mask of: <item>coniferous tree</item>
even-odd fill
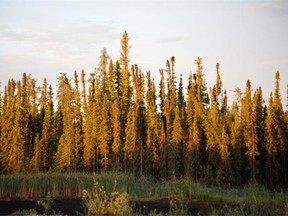
[[[116,68],[116,73],[120,73],[120,77],[116,76],[117,78],[117,82],[121,80],[121,84],[118,87],[121,92],[121,96],[119,99],[120,111],[120,121],[121,125],[120,130],[121,135],[120,136],[121,143],[125,142],[124,141],[125,133],[125,129],[127,125],[127,118],[129,109],[131,102],[132,92],[132,88],[130,82],[131,74],[129,68],[129,53],[130,49],[129,38],[127,31],[125,31],[122,36],[121,43],[121,54],[119,64],[120,67]]]
[[[95,145],[95,141],[93,135],[93,123],[95,120],[95,114],[93,109],[95,102],[95,76],[93,72],[92,74],[91,72],[89,81],[90,83],[89,90],[88,88],[87,103],[86,100],[85,79],[85,73],[83,70],[81,81],[82,79],[83,92],[82,92],[84,99],[83,97],[84,105],[83,109],[84,115],[84,134],[83,147],[84,167],[87,169],[91,171],[95,171],[96,165]]]
[[[60,138],[56,156],[56,161],[58,169],[71,170],[75,170],[76,166],[75,161],[76,163],[75,156],[75,130],[74,125],[75,121],[74,116],[75,101],[73,97],[73,90],[68,79],[65,74],[61,74],[58,80],[58,104],[61,108],[62,113],[63,117],[63,133]]]
[[[17,90],[15,101],[15,118],[11,130],[12,142],[10,143],[11,147],[9,152],[10,162],[8,166],[13,170],[11,171],[20,171],[24,169],[25,161],[25,153],[24,149],[25,139],[25,134],[21,133],[23,132],[21,127],[23,126],[23,120],[22,122],[23,114],[21,107],[22,98],[21,97],[21,84],[19,80],[16,84],[16,92]]]
[[[178,95],[177,93],[178,98],[177,98],[179,110],[179,114],[181,123],[182,133],[182,140],[180,143],[180,150],[179,169],[179,173],[182,177],[184,175],[185,167],[185,146],[188,141],[189,133],[189,128],[187,122],[186,102],[184,93],[183,84],[182,74],[180,74],[180,79],[178,89]]]
[[[166,115],[167,141],[168,145],[167,146],[167,161],[168,177],[175,177],[179,176],[178,169],[179,169],[180,153],[180,147],[182,140],[179,136],[179,132],[182,137],[182,128],[180,118],[179,108],[176,106],[178,105],[177,98],[177,93],[175,75],[175,58],[173,55],[166,63],[166,71],[168,76],[167,81],[167,96],[165,105],[166,111]],[[177,120],[175,122],[176,112],[178,112]]]
[[[287,181],[286,166],[286,145],[285,130],[284,113],[282,104],[281,100],[280,89],[280,74],[278,70],[275,74],[275,83],[274,96],[273,107],[275,122],[277,142],[277,147],[276,145],[278,163],[280,167],[277,171],[281,178],[279,180],[278,185],[286,185]]]
[[[160,74],[161,77],[159,86],[160,110],[161,121],[160,126],[161,127],[160,132],[160,144],[159,148],[160,154],[160,162],[159,166],[160,170],[159,176],[160,174],[160,178],[162,178],[166,179],[167,177],[167,130],[167,111],[165,85],[164,76],[164,72],[163,70],[159,70]]]
[[[28,125],[29,121],[29,117],[30,105],[28,92],[29,86],[28,79],[29,79],[25,72],[24,72],[22,76],[21,96],[21,104],[19,104],[21,112],[20,123],[21,132],[24,140],[23,148],[24,150],[25,165],[29,165],[29,160],[33,154],[33,145],[32,140],[29,139],[31,131],[29,129]]]
[[[268,107],[267,111],[266,130],[266,137],[267,143],[266,147],[267,155],[267,161],[266,168],[268,184],[270,188],[272,188],[276,186],[279,181],[280,176],[279,175],[278,170],[280,169],[280,165],[277,158],[277,131],[276,124],[277,124],[275,116],[274,107],[274,102],[273,98],[272,93],[270,95]]]
[[[21,84],[19,80],[16,84],[16,81],[12,79],[8,81],[8,85],[5,88],[3,103],[3,119],[1,127],[1,163],[4,171],[12,173],[12,172],[19,171],[23,170],[24,150],[24,141],[23,136],[21,133],[21,119],[22,115],[21,106]]]
[[[155,84],[153,78],[151,78],[151,74],[148,70],[146,78],[147,82],[146,101],[147,106],[146,113],[147,136],[146,145],[146,165],[150,171],[152,173],[157,176],[158,176],[159,172],[160,154],[159,150],[160,146],[159,147],[160,142],[159,137],[159,117],[157,112],[156,95],[156,89]]]
[[[54,113],[54,101],[52,88],[45,78],[41,87],[36,85],[36,80],[24,72],[21,81],[9,80],[0,96],[0,173],[39,171],[46,172],[52,168],[72,171],[85,169],[91,171],[123,171],[132,172],[136,175],[151,174],[158,179],[178,178],[184,176],[213,185],[242,186],[251,181],[267,185],[272,189],[287,185],[287,167],[286,163],[288,143],[288,111],[283,109],[280,92],[280,72],[275,73],[275,87],[266,106],[260,86],[254,93],[248,80],[243,97],[239,88],[235,89],[237,99],[230,104],[222,83],[219,70],[219,63],[216,64],[216,82],[208,94],[204,77],[202,60],[199,56],[195,61],[196,73],[190,73],[186,97],[184,96],[182,75],[176,88],[175,56],[167,60],[165,70],[160,68],[159,103],[157,107],[156,87],[149,71],[146,78],[136,64],[129,68],[129,53],[130,49],[128,33],[124,31],[121,42],[121,55],[119,61],[110,61],[106,48],[101,51],[99,66],[90,74],[88,83],[86,87],[85,72],[82,70],[80,86],[77,72],[74,73],[74,81],[70,81],[65,74],[61,74],[57,94],[57,106]],[[288,84],[287,86],[287,108],[288,106]]]
[[[53,164],[53,157],[55,152],[53,128],[54,127],[53,122],[53,96],[51,84],[48,91],[48,86],[47,79],[45,78],[43,83],[42,90],[41,103],[40,101],[41,111],[44,113],[42,129],[41,133],[37,133],[35,140],[34,162],[35,168],[36,170],[43,171],[48,171],[49,169]]]
[[[191,177],[196,181],[200,179],[203,166],[202,165],[200,150],[200,139],[201,127],[202,125],[200,120],[201,120],[202,105],[197,98],[196,90],[195,86],[196,86],[194,77],[193,77],[192,72],[189,77],[188,93],[187,100],[187,120],[189,128],[189,138],[187,143],[185,147],[186,151],[185,159],[187,164],[185,170],[186,176]]]
[[[180,175],[179,170],[180,172],[180,160],[181,160],[180,156],[180,152],[181,144],[183,140],[183,133],[180,116],[180,112],[178,107],[176,105],[175,110],[175,117],[172,126],[172,131],[171,146],[171,150],[169,160],[170,163],[169,170],[172,174],[171,174],[173,178],[175,177],[179,177]]]
[[[260,181],[258,182],[264,183],[265,181],[265,174],[266,176],[265,166],[262,165],[266,163],[266,159],[267,155],[266,150],[265,129],[265,110],[263,105],[264,101],[262,95],[262,90],[260,86],[255,92],[253,97],[254,115],[255,132],[256,140],[256,145],[259,152],[255,159],[256,161],[256,165],[258,171],[260,171],[256,173],[256,178]]]
[[[210,108],[208,114],[208,120],[205,125],[206,130],[207,142],[207,181],[209,184],[216,183],[217,179],[220,178],[221,166],[222,163],[221,158],[221,137],[223,128],[221,122],[222,124],[220,105],[219,98],[222,91],[222,82],[220,77],[219,68],[219,64],[216,64],[216,83],[210,91],[211,97],[211,103]],[[225,159],[227,158],[222,158]]]
[[[209,97],[207,91],[206,83],[204,79],[202,60],[199,56],[195,61],[196,66],[197,64],[197,69],[195,74],[193,74],[193,78],[191,86],[191,91],[192,91],[191,95],[195,111],[194,112],[193,120],[191,130],[192,131],[191,141],[195,148],[193,149],[194,153],[198,155],[197,158],[193,159],[196,166],[194,164],[194,178],[197,179],[204,178],[206,173],[207,163],[207,138],[205,132],[205,123],[207,116],[207,107],[209,103]]]
[[[122,150],[123,146],[123,142],[122,135],[124,134],[123,129],[124,131],[123,125],[121,119],[121,104],[120,104],[122,96],[122,80],[120,70],[120,65],[118,61],[116,61],[116,63],[114,67],[114,74],[115,78],[114,80],[115,84],[113,92],[114,92],[112,107],[113,136],[112,151],[112,169],[115,171],[121,171],[122,169],[122,162],[123,154]]]
[[[146,112],[145,103],[144,105],[145,89],[145,79],[144,75],[138,67],[137,63],[134,67],[134,69],[132,66],[133,83],[135,91],[136,119],[136,142],[134,159],[135,169],[134,174],[142,176],[144,170],[143,166],[144,162],[144,154],[146,146],[146,126],[145,122],[146,116],[145,117]],[[140,162],[139,160],[140,157]],[[138,162],[138,167],[137,165]]]
[[[107,97],[108,96],[104,95],[103,102],[101,120],[100,126],[101,130],[99,136],[99,152],[101,157],[100,161],[102,168],[106,171],[108,170],[110,163],[110,157],[111,137],[110,118],[109,114]]]
[[[245,158],[245,146],[243,145],[244,141],[243,127],[242,125],[240,113],[240,104],[234,101],[232,104],[232,108],[230,116],[231,131],[230,135],[231,139],[230,156],[231,160],[231,168],[233,171],[233,177],[231,181],[232,186],[233,185],[242,185],[245,181],[243,177],[245,173],[245,164],[243,158]]]
[[[83,167],[83,119],[82,112],[81,95],[79,85],[78,75],[76,71],[74,73],[74,80],[75,88],[73,91],[74,104],[73,113],[73,124],[74,132],[73,137],[74,135],[75,151],[75,169],[79,169]]]
[[[2,88],[1,84],[1,80],[0,82],[0,163],[1,161],[1,140],[2,142],[1,136],[2,120],[3,122],[2,116],[3,112],[2,107],[3,109],[2,96],[1,86]],[[0,164],[0,174],[2,173],[3,169],[2,164]]]
[[[254,108],[253,106],[251,92],[252,92],[251,85],[250,81],[248,80],[246,84],[246,89],[243,100],[242,101],[242,120],[244,128],[244,134],[246,149],[246,154],[248,158],[249,164],[248,163],[249,176],[253,183],[256,183],[256,157],[258,154],[258,149],[256,145],[257,140],[255,128],[254,112]]]

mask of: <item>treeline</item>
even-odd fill
[[[24,73],[21,81],[9,80],[0,98],[0,162],[1,173],[48,171],[52,169],[74,171],[78,170],[97,171],[121,171],[132,172],[137,175],[150,174],[159,179],[179,178],[186,177],[209,184],[229,186],[243,185],[250,181],[264,184],[270,187],[286,187],[288,182],[287,150],[288,146],[288,112],[283,110],[279,87],[280,73],[275,73],[275,90],[271,93],[268,104],[264,103],[261,87],[253,91],[248,79],[245,91],[235,90],[237,98],[229,107],[226,91],[223,89],[218,62],[216,66],[216,84],[208,89],[204,79],[202,59],[198,57],[195,61],[196,68],[195,73],[190,74],[187,88],[183,87],[182,77],[176,80],[175,57],[167,60],[165,69],[160,69],[160,83],[156,83],[149,72],[143,73],[137,65],[129,66],[129,38],[127,32],[122,35],[120,60],[114,61],[110,60],[106,49],[102,49],[99,66],[93,73],[87,74],[83,71],[79,74],[75,71],[73,79],[69,79],[63,72],[58,79],[58,90],[55,98],[52,88],[45,78],[41,87],[36,85],[36,80]]]

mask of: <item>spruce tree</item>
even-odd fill
[[[123,122],[121,118],[123,116],[121,111],[122,87],[122,83],[121,70],[120,65],[118,61],[116,61],[113,71],[114,77],[115,78],[110,80],[114,80],[114,86],[113,90],[110,91],[113,92],[112,101],[112,115],[111,113],[112,119],[113,136],[112,149],[112,159],[111,164],[113,172],[114,171],[121,171],[122,169],[123,155],[122,149],[123,151],[123,144],[124,144],[122,136],[123,136],[125,128],[124,127]],[[111,76],[111,71],[109,77]]]
[[[287,141],[285,137],[285,130],[284,113],[281,99],[280,90],[280,74],[278,70],[275,74],[275,82],[274,95],[273,108],[276,131],[277,145],[277,157],[279,166],[278,173],[279,174],[281,178],[279,179],[278,186],[285,185],[286,185],[287,181],[287,176],[286,172],[285,172],[287,168],[286,161],[286,151]]]
[[[58,100],[58,104],[61,108],[62,113],[63,117],[63,133],[60,138],[56,156],[56,164],[59,169],[67,170],[71,171],[76,169],[75,150],[76,143],[75,142],[75,127],[74,129],[75,120],[74,115],[75,101],[73,97],[73,89],[68,79],[65,74],[61,74],[58,80],[58,92],[57,96]]]
[[[248,158],[249,164],[248,166],[250,179],[251,179],[253,183],[256,183],[256,156],[258,155],[257,140],[255,128],[254,111],[254,110],[251,93],[252,94],[251,84],[249,80],[248,80],[246,84],[246,89],[244,97],[242,101],[242,120],[244,128],[244,133],[246,149],[246,154]]]
[[[160,110],[160,115],[161,119],[160,124],[160,144],[159,148],[160,154],[160,160],[159,167],[160,171],[159,176],[160,178],[165,179],[167,178],[167,130],[167,116],[166,93],[164,77],[164,72],[161,68],[161,70],[159,70],[160,74],[161,77],[159,86]]]
[[[100,159],[100,163],[103,169],[106,171],[108,170],[110,163],[110,157],[111,137],[110,118],[109,114],[107,97],[108,96],[104,95],[103,102],[101,120],[100,126],[99,141],[99,152],[101,157]]]
[[[151,78],[151,74],[148,70],[146,77],[147,82],[146,101],[146,107],[147,105],[146,114],[147,135],[146,144],[146,165],[145,165],[150,172],[151,173],[156,176],[158,176],[159,172],[160,154],[159,150],[160,146],[159,147],[160,142],[159,135],[160,135],[159,130],[159,117],[157,112],[156,95],[156,89],[155,84],[153,78]]]
[[[84,96],[83,100],[85,101],[83,109],[84,114],[84,128],[83,126],[84,132],[83,148],[84,166],[85,168],[91,171],[95,171],[97,162],[96,159],[96,155],[95,150],[97,153],[95,146],[95,139],[93,135],[93,126],[95,123],[95,115],[94,111],[95,101],[95,74],[93,73],[90,74],[90,80],[89,78],[90,85],[88,89],[87,101],[86,103],[86,98],[85,81],[85,73],[83,70],[82,75],[82,84],[84,93],[83,98]]]
[[[121,125],[120,129],[121,134],[120,139],[122,144],[124,141],[125,133],[125,129],[127,125],[127,118],[132,96],[132,88],[130,83],[131,81],[131,73],[129,69],[129,53],[130,49],[129,38],[127,31],[125,31],[122,36],[121,43],[121,54],[119,64],[120,62],[119,69],[117,65],[116,66],[116,73],[120,72],[120,78],[116,77],[121,79],[121,83],[119,87],[121,92],[121,98],[119,98],[120,111],[121,111],[120,119]]]
[[[262,164],[266,164],[266,160],[267,154],[266,150],[265,129],[265,114],[264,105],[263,107],[264,101],[262,95],[262,90],[260,86],[255,92],[253,98],[254,114],[254,118],[256,142],[257,149],[259,150],[259,154],[255,158],[257,163],[256,164],[257,170],[260,171],[256,173],[256,177],[261,183],[265,183],[265,174],[266,176],[265,166]]]
[[[73,109],[73,124],[74,132],[73,137],[74,135],[75,151],[75,169],[79,169],[83,167],[83,122],[82,109],[81,96],[79,84],[78,75],[76,71],[74,73],[74,82],[75,88],[73,91],[74,108]]]

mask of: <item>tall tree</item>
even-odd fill
[[[159,137],[159,117],[157,112],[156,93],[156,89],[155,84],[153,78],[151,78],[151,73],[152,72],[148,71],[146,77],[147,82],[146,101],[147,106],[146,113],[147,136],[146,143],[146,162],[147,164],[145,165],[151,173],[157,176],[158,176],[159,172],[160,154],[159,150],[160,146],[159,147],[160,142]]]
[[[266,150],[265,129],[265,121],[266,119],[264,105],[263,107],[264,101],[262,95],[262,90],[260,86],[255,92],[253,97],[254,115],[254,122],[256,141],[256,145],[259,152],[255,159],[256,159],[257,163],[256,162],[256,167],[259,172],[256,173],[256,178],[257,178],[259,182],[264,183],[265,181],[265,174],[266,176],[265,166],[262,164],[266,164],[266,160],[267,154]]]
[[[58,92],[57,96],[58,100],[58,104],[61,108],[63,116],[63,133],[59,141],[59,145],[57,150],[56,159],[57,167],[61,169],[71,170],[75,170],[75,145],[76,147],[75,140],[75,133],[74,122],[75,124],[74,113],[75,101],[73,97],[73,90],[68,79],[65,74],[61,74],[58,80]]]
[[[161,126],[160,133],[160,144],[159,148],[160,154],[160,161],[159,166],[160,170],[159,177],[164,179],[167,178],[167,133],[168,135],[167,128],[167,118],[166,91],[164,77],[164,72],[161,68],[161,70],[159,70],[161,78],[160,80],[159,89],[160,107],[159,105],[160,110],[161,122],[160,128]]]
[[[112,154],[112,169],[115,171],[121,171],[122,169],[123,151],[122,153],[123,143],[123,139],[122,137],[124,133],[123,131],[124,129],[123,122],[121,118],[122,114],[121,111],[122,85],[123,85],[120,71],[121,71],[120,65],[118,61],[116,61],[114,68],[114,79],[111,79],[115,82],[113,90],[110,92],[114,92],[113,96],[112,97],[112,123],[113,133]],[[127,119],[128,121],[128,116]]]
[[[41,171],[48,171],[49,169],[53,164],[53,158],[55,151],[55,146],[53,130],[54,125],[53,124],[53,110],[54,108],[53,103],[53,99],[52,86],[50,85],[48,91],[48,83],[46,77],[43,82],[41,100],[40,106],[44,116],[42,128],[42,131],[36,135],[35,142],[35,146],[34,159],[35,169]]]
[[[179,169],[179,173],[182,177],[184,175],[185,167],[185,150],[186,152],[185,145],[187,144],[189,135],[189,128],[187,122],[186,102],[184,93],[183,84],[182,74],[180,74],[180,79],[178,88],[177,97],[179,112],[180,119],[181,123],[182,133],[182,140],[180,143],[180,152]]]
[[[110,158],[111,136],[110,117],[108,105],[107,97],[105,94],[103,100],[102,113],[100,126],[99,141],[99,152],[101,157],[100,162],[102,166],[102,168],[106,171],[108,170],[110,163]]]
[[[286,147],[287,143],[285,136],[285,130],[284,113],[282,104],[281,100],[280,89],[280,74],[278,70],[275,74],[275,83],[274,94],[273,107],[275,126],[276,129],[275,134],[277,140],[277,144],[276,148],[277,154],[278,163],[279,165],[278,174],[280,174],[281,179],[280,177],[278,184],[282,185],[286,185],[287,181],[287,176],[286,172],[285,172],[287,168],[286,161],[286,156],[287,152]]]
[[[136,126],[135,153],[133,158],[134,164],[134,174],[142,176],[143,172],[144,150],[144,146],[146,142],[146,132],[145,117],[146,119],[145,113],[146,113],[144,101],[144,76],[140,69],[139,69],[137,65],[132,65],[133,84],[135,92],[135,116]]]
[[[130,62],[129,55],[130,47],[129,40],[129,36],[127,32],[128,31],[125,31],[122,36],[121,43],[121,55],[119,63],[120,63],[120,67],[121,85],[120,84],[121,97],[119,101],[120,108],[121,114],[120,119],[121,125],[120,129],[121,129],[121,141],[123,144],[124,140],[125,134],[125,129],[127,125],[127,119],[129,108],[131,103],[132,89],[130,81],[131,83],[131,74],[129,68],[129,60]],[[118,72],[118,69],[116,69],[116,72]]]
[[[96,152],[97,152],[94,134],[93,133],[93,126],[96,122],[94,109],[95,103],[95,74],[93,73],[90,74],[90,80],[89,78],[90,85],[88,90],[87,101],[86,103],[86,99],[85,82],[85,74],[83,70],[82,75],[82,82],[84,98],[83,100],[85,101],[83,109],[84,115],[84,134],[83,147],[84,167],[87,169],[91,171],[95,171],[96,167],[97,160],[96,159]]]
[[[182,140],[179,136],[179,132],[182,137],[182,128],[180,118],[180,112],[178,106],[177,97],[177,93],[175,75],[175,57],[173,56],[168,60],[166,61],[167,83],[167,96],[165,105],[166,111],[166,115],[167,141],[168,145],[167,146],[167,161],[168,177],[175,177],[179,176],[178,170],[179,172],[180,151],[180,147]],[[175,120],[176,114],[176,110],[178,115],[176,121]]]
[[[252,183],[256,183],[256,156],[258,153],[258,149],[256,145],[257,140],[255,128],[254,112],[254,108],[253,106],[251,92],[252,92],[251,85],[250,81],[248,80],[246,84],[246,89],[243,100],[242,101],[242,120],[244,128],[244,133],[246,148],[246,153],[249,160],[249,167],[248,167],[250,174],[250,179],[254,182]]]
[[[245,145],[242,144],[245,143],[244,138],[243,126],[241,121],[240,106],[241,104],[234,101],[232,104],[232,108],[230,116],[230,126],[231,130],[230,134],[231,140],[230,152],[231,164],[231,168],[233,171],[233,178],[232,178],[230,183],[233,185],[241,185],[245,183],[246,182],[245,173],[245,168],[246,170],[245,163],[246,154]]]
[[[83,120],[82,111],[81,96],[79,84],[78,75],[76,71],[74,73],[74,82],[75,88],[73,91],[73,100],[74,98],[73,104],[74,102],[72,121],[73,121],[74,135],[73,133],[74,138],[75,148],[75,169],[78,169],[83,167]]]

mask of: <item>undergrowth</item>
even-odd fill
[[[129,201],[146,200],[156,200],[161,199],[178,200],[185,202],[197,201],[224,204],[232,207],[221,211],[215,210],[220,215],[270,215],[287,215],[288,207],[288,196],[286,191],[282,190],[272,192],[268,190],[263,186],[255,184],[249,184],[245,187],[230,189],[226,189],[219,187],[208,187],[203,184],[186,178],[178,180],[172,180],[160,182],[156,182],[153,178],[148,176],[140,177],[135,177],[134,175],[125,173],[93,173],[95,174],[80,172],[72,173],[49,172],[51,173],[26,174],[0,175],[0,199],[25,199],[29,198],[38,199],[44,198],[48,194],[52,197],[86,197],[86,201],[93,200],[93,196],[88,194],[96,190],[94,184],[96,181],[99,186],[111,196],[113,191],[118,193],[112,195],[123,197]]]

